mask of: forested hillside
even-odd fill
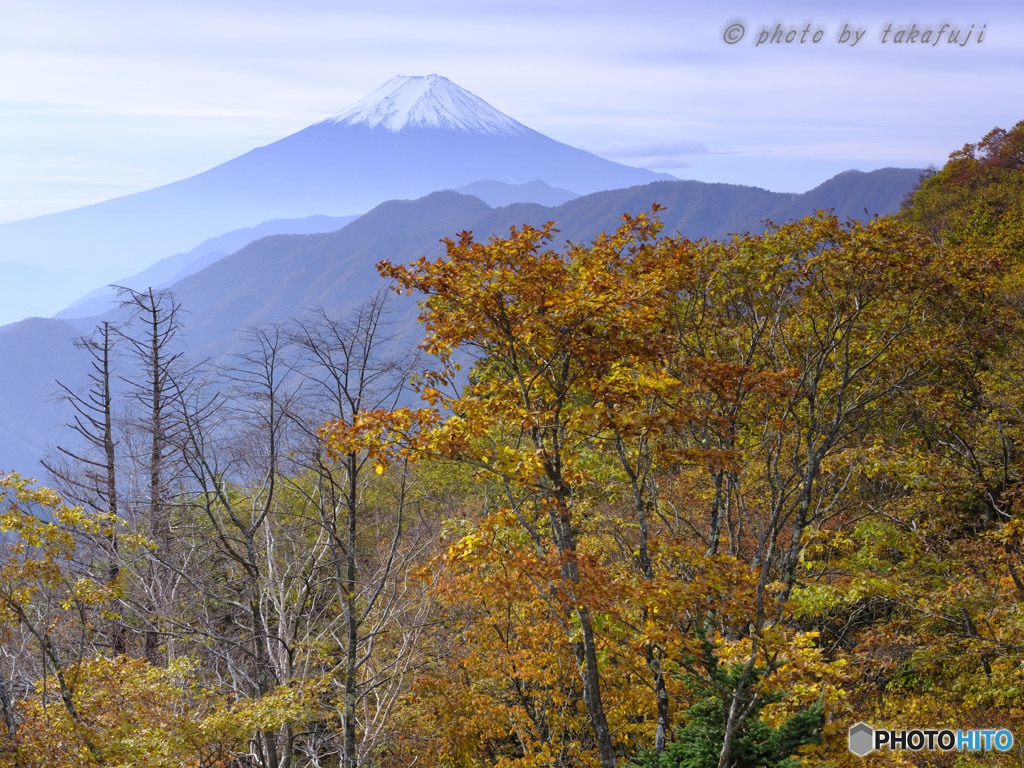
[[[866,173],[847,171],[800,196],[732,185],[694,182],[663,182],[592,194],[552,208],[535,204],[516,204],[494,210],[478,198],[450,191],[435,192],[416,200],[392,200],[379,205],[340,230],[309,235],[278,235],[247,241],[252,232],[230,233],[211,242],[215,248],[240,239],[250,243],[231,254],[214,259],[203,269],[186,269],[187,275],[168,285],[165,261],[117,284],[133,288],[166,287],[182,305],[186,318],[183,329],[189,356],[196,360],[245,350],[244,332],[254,325],[302,317],[317,307],[340,319],[386,283],[374,267],[381,260],[403,261],[445,253],[439,239],[468,228],[481,237],[507,234],[511,225],[557,223],[561,238],[582,242],[617,227],[623,211],[645,211],[657,202],[666,207],[659,215],[667,232],[694,239],[727,237],[744,231],[764,232],[766,219],[779,223],[800,218],[822,207],[859,218],[899,211],[901,201],[920,179],[921,171],[889,168]],[[60,319],[28,319],[0,329],[0,356],[20,375],[0,379],[0,468],[35,472],[39,458],[54,441],[53,431],[73,417],[53,395],[55,379],[77,391],[84,383],[84,361],[76,365],[70,341],[100,323],[121,324],[125,319],[117,304],[116,286],[108,286],[93,295],[103,314],[93,317],[74,311]],[[422,339],[414,300],[398,301],[392,307],[391,319],[411,338]],[[209,260],[209,243],[184,256]],[[299,222],[268,222],[267,227],[296,227]],[[124,368],[118,376],[132,378]]]
[[[1005,729],[1024,740],[1024,528],[1017,504],[1022,496],[1024,122],[957,151],[896,216],[859,223],[826,212],[755,235],[698,242],[663,235],[657,208],[626,214],[618,231],[564,248],[551,226],[519,226],[503,237],[479,241],[469,232],[449,234],[443,258],[378,265],[395,289],[422,300],[423,350],[401,351],[390,339],[384,292],[341,319],[323,314],[253,329],[246,351],[214,369],[188,367],[180,349],[181,310],[171,294],[129,291],[130,322],[100,325],[89,343],[89,388],[73,396],[84,446],[53,454],[44,486],[3,475],[5,551],[0,580],[0,766],[516,767],[789,768],[796,766],[1021,765],[1024,749],[849,752],[846,733],[858,721],[890,729]],[[115,353],[141,372],[126,397],[112,399]]]

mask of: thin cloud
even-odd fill
[[[652,142],[648,143],[614,142],[603,147],[592,151],[605,157],[618,158],[637,158],[670,157],[709,154],[710,150],[705,145],[693,142],[678,141],[674,142]]]

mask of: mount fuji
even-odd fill
[[[417,198],[436,190],[458,188],[483,180],[525,185],[537,181],[579,194],[643,184],[673,177],[616,163],[549,138],[525,126],[443,76],[396,77],[359,102],[318,123],[189,178],[154,189],[63,212],[0,225],[0,258],[9,265],[23,265],[32,269],[4,269],[8,276],[0,290],[0,324],[31,314],[50,315],[74,301],[90,289],[144,269],[157,260],[187,250],[205,239],[274,219],[361,214],[385,200]],[[31,279],[41,270],[50,275],[44,282]]]

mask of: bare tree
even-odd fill
[[[180,343],[181,307],[168,292],[122,290],[124,325],[104,324],[82,345],[93,357],[89,385],[80,392],[61,387],[76,413],[70,425],[81,446],[61,447],[49,463],[51,475],[66,478],[69,499],[121,515],[148,535],[156,546],[139,558],[125,557],[109,571],[139,585],[123,597],[128,626],[139,626],[146,657],[156,663],[183,651],[202,659],[210,676],[243,697],[259,697],[285,684],[326,676],[337,688],[326,696],[324,720],[256,732],[246,763],[266,768],[292,768],[296,763],[370,765],[385,746],[389,721],[416,662],[429,611],[426,583],[408,577],[433,537],[433,525],[414,517],[409,475],[403,467],[380,477],[359,453],[329,460],[319,433],[326,420],[352,420],[360,411],[395,408],[417,361],[386,332],[387,295],[380,293],[339,321],[322,310],[283,326],[263,325],[247,332],[248,349],[216,370],[189,367]],[[111,644],[120,653],[126,646],[121,624]]]
[[[283,409],[290,404],[284,387],[290,370],[282,359],[285,343],[277,326],[265,326],[249,331],[250,351],[238,356],[235,363],[221,375],[217,394],[204,397],[200,391],[178,393],[182,426],[177,442],[193,490],[189,507],[212,537],[209,553],[215,572],[229,576],[200,581],[196,574],[183,571],[179,575],[226,609],[180,627],[181,632],[194,634],[200,629],[223,645],[217,653],[231,675],[258,696],[295,677],[293,665],[296,640],[310,596],[299,586],[296,604],[281,607],[287,615],[274,611],[267,589],[273,591],[275,571],[282,566],[278,563],[277,540],[282,531],[274,516],[280,512],[281,463],[278,455],[285,439]],[[255,739],[258,763],[266,768],[288,768],[293,760],[294,738],[290,724],[278,732],[259,732]],[[311,559],[300,553],[306,575],[316,570],[316,546]]]
[[[117,329],[130,361],[139,375],[120,377],[128,385],[129,397],[134,403],[133,426],[145,437],[145,456],[133,456],[133,464],[141,469],[146,479],[138,488],[145,495],[135,500],[137,512],[144,515],[150,537],[155,544],[145,585],[150,593],[150,625],[144,636],[146,656],[153,662],[159,659],[163,618],[168,614],[178,580],[172,569],[166,567],[173,559],[174,538],[172,532],[171,514],[174,477],[172,454],[177,429],[181,422],[175,412],[187,387],[185,383],[196,369],[186,365],[180,339],[182,314],[181,305],[170,292],[117,287],[122,307],[128,314],[128,320]]]
[[[263,768],[289,768],[302,755],[315,763],[340,756],[345,766],[368,765],[381,747],[390,717],[415,659],[426,611],[425,584],[406,578],[408,568],[422,556],[421,539],[409,539],[411,496],[405,471],[379,477],[359,454],[328,460],[318,431],[329,418],[351,420],[359,411],[396,406],[415,357],[397,355],[393,340],[385,331],[386,296],[379,294],[341,321],[320,310],[286,328],[267,324],[248,331],[248,349],[225,366],[212,386],[216,394],[204,397],[198,388],[176,394],[181,427],[173,441],[188,476],[188,506],[182,509],[183,524],[196,526],[186,537],[198,553],[176,566],[177,576],[205,598],[195,614],[179,617],[171,633],[203,639],[216,667],[248,694],[261,695],[281,684],[327,674],[339,686],[341,733],[313,724],[303,730],[290,726],[256,734],[250,759]]]
[[[402,637],[385,655],[380,649],[385,633],[395,630],[401,611],[417,611],[409,605],[408,584],[396,577],[404,569],[409,550],[401,547],[409,501],[407,474],[403,471],[397,478],[389,519],[381,520],[383,511],[366,502],[365,487],[375,475],[364,454],[348,453],[329,464],[318,447],[309,454],[308,470],[316,476],[316,483],[306,491],[307,500],[319,513],[320,521],[333,550],[334,578],[345,621],[339,641],[343,649],[342,762],[348,768],[367,764],[378,746],[381,733],[408,668],[417,632],[397,630],[392,638]],[[301,352],[300,368],[306,382],[303,403],[314,406],[314,419],[303,426],[310,438],[327,418],[350,421],[362,411],[393,408],[400,402],[406,383],[417,362],[415,356],[395,354],[395,338],[386,332],[387,293],[379,292],[343,321],[335,320],[319,309],[313,318],[296,322],[291,339]],[[418,627],[421,617],[410,623]]]
[[[119,513],[118,474],[116,456],[117,442],[114,429],[114,398],[112,388],[115,346],[118,335],[117,327],[107,320],[98,325],[91,336],[82,336],[75,344],[91,356],[87,387],[82,391],[75,391],[58,381],[64,399],[74,411],[73,419],[67,426],[81,439],[79,447],[57,446],[58,455],[44,458],[41,462],[58,488],[70,500],[94,511],[110,514],[115,521]],[[120,570],[116,524],[112,524],[107,538],[108,554],[107,578],[111,583],[117,580]],[[116,618],[111,624],[110,645],[115,656],[125,652],[125,638],[123,623]]]
[[[138,422],[149,439],[147,512],[151,536],[161,551],[169,551],[171,544],[170,518],[168,500],[167,455],[171,440],[172,420],[170,416],[179,387],[174,375],[184,354],[175,348],[181,329],[180,321],[181,307],[170,292],[149,290],[141,291],[120,287],[121,307],[131,313],[129,322],[121,328],[120,333],[143,377],[141,381],[134,378],[122,379],[129,385],[138,404]]]

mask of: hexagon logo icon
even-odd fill
[[[862,757],[868,754],[874,750],[873,728],[869,725],[860,721],[849,729],[848,738],[849,751],[858,756]]]

